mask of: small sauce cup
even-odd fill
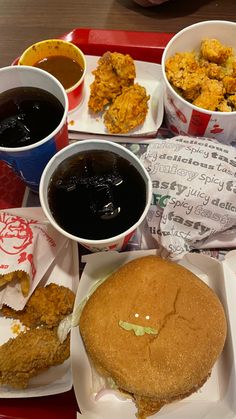
[[[38,67],[50,73],[60,81],[67,93],[69,104],[69,112],[77,108],[80,104],[83,98],[84,84],[84,80],[86,72],[86,60],[82,51],[75,45],[70,42],[58,39],[50,39],[41,41],[32,45],[25,50],[19,59],[18,65],[24,65]]]

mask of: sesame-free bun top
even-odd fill
[[[133,260],[120,268],[96,289],[87,302],[82,312],[80,320],[80,331],[89,357],[100,372],[106,376],[112,377],[118,387],[134,395],[136,399],[142,397],[165,404],[175,399],[185,397],[198,389],[206,380],[223,348],[226,336],[226,321],[224,311],[220,301],[212,289],[187,269],[175,263],[164,260],[156,256],[148,256]],[[137,336],[131,325],[141,326],[141,330],[149,332]]]

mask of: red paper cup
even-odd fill
[[[218,39],[221,43],[232,47],[236,52],[236,23],[227,21],[203,21],[185,28],[175,35],[167,45],[162,57],[162,70],[165,88],[164,101],[166,120],[169,129],[175,135],[179,134],[183,135],[214,138],[223,143],[229,144],[235,141],[236,137],[236,112],[222,112],[206,110],[195,106],[181,97],[173,88],[169,82],[166,75],[165,68],[166,60],[178,52],[182,52],[199,51],[202,39],[211,38]]]
[[[40,62],[41,68],[46,70],[59,79],[66,91],[69,103],[69,112],[75,110],[80,104],[83,98],[84,86],[84,80],[86,72],[86,60],[82,51],[75,45],[70,42],[58,39],[48,39],[32,45],[24,51],[20,58],[19,57],[18,65],[23,65],[38,66],[37,62]],[[69,59],[80,66],[82,72],[78,74],[78,79],[73,79],[73,84],[68,86],[68,81],[64,78],[71,72],[71,68],[68,67],[69,63],[61,62],[55,68],[45,62],[51,57],[59,57],[63,57]]]

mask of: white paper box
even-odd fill
[[[72,386],[71,357],[62,364],[51,367],[47,370],[30,379],[28,387],[25,389],[15,389],[8,387],[0,387],[0,398],[23,398],[44,396],[62,393],[70,390]],[[40,286],[46,285],[52,282],[69,288],[76,292],[79,280],[78,253],[77,243],[71,241],[67,241],[67,245],[62,248],[52,265],[40,283]],[[8,319],[0,315],[0,345],[6,342],[8,339],[16,336],[12,330],[12,325],[16,323],[16,320]],[[24,208],[15,210],[24,217],[33,212],[40,218],[43,214],[40,208]]]
[[[135,61],[136,73],[135,83],[137,83],[146,88],[146,92],[151,96],[148,102],[148,112],[144,123],[124,136],[154,136],[161,125],[163,120],[164,107],[163,106],[163,93],[161,69],[161,65],[157,64],[140,61]],[[83,101],[79,107],[68,115],[68,125],[69,131],[75,131],[85,133],[108,135],[109,134],[103,122],[103,117],[102,113],[95,114],[90,112],[88,108],[88,102],[90,94],[90,84],[94,81],[94,77],[92,71],[97,67],[99,58],[98,56],[90,56],[86,56],[87,66],[87,70],[85,78],[84,96]]]
[[[158,413],[150,418],[181,419],[231,419],[236,418],[236,374],[235,370],[236,322],[235,308],[236,298],[236,280],[228,264],[228,259],[222,263],[210,257],[198,254],[187,254],[180,263],[197,275],[215,291],[224,305],[228,324],[227,340],[222,354],[213,369],[211,376],[201,389],[189,397],[182,400],[163,407]],[[136,408],[132,400],[122,401],[112,394],[106,395],[95,402],[91,389],[91,370],[78,327],[72,329],[71,342],[71,348],[72,370],[75,394],[82,414],[82,419],[135,419]],[[84,259],[87,263],[84,269],[78,289],[75,304],[75,309],[81,300],[86,296],[94,283],[99,279],[103,278],[123,264],[135,258],[151,254],[157,254],[157,249],[156,250],[142,251],[120,253],[114,252],[94,254],[85,256]]]

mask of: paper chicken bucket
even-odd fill
[[[162,73],[165,87],[164,98],[165,113],[167,126],[174,135],[180,134],[184,135],[214,138],[220,142],[226,144],[230,144],[236,141],[236,137],[235,133],[236,127],[236,115],[235,106],[230,112],[231,96],[234,102],[236,80],[234,66],[236,46],[235,29],[236,31],[236,23],[234,22],[215,20],[217,21],[203,21],[187,27],[176,34],[170,41],[166,47],[162,57]],[[220,51],[219,42],[226,51],[230,51],[230,57],[221,64],[221,57],[217,60],[210,62],[205,61],[200,71],[194,70],[192,63],[191,76],[187,81],[186,74],[186,62],[178,67],[175,65],[172,70],[175,78],[179,81],[183,82],[188,92],[189,100],[186,100],[181,94],[181,88],[173,86],[168,77],[166,72],[168,60],[176,55],[183,53],[191,54],[194,51],[197,55],[200,51],[201,41],[214,40]],[[204,106],[196,105],[193,95],[200,84],[201,72],[204,66],[207,77],[204,81],[203,86],[205,90],[210,86],[205,96]],[[219,89],[222,87],[224,94],[222,97],[221,109],[212,110],[212,99],[214,95],[219,95]],[[223,80],[224,75],[228,77],[227,85]],[[219,71],[221,76],[214,75],[215,80],[212,75]],[[201,87],[197,94],[204,93]],[[212,68],[212,74],[206,72]],[[205,84],[207,79],[210,84]],[[191,86],[192,93],[189,91]],[[229,87],[229,80],[231,84]]]

